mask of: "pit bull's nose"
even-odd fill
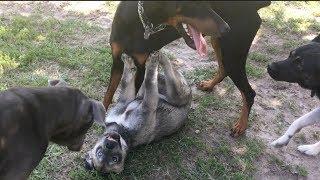
[[[274,79],[277,79],[279,74],[279,72],[278,72],[275,64],[273,63],[272,63],[268,65],[267,70],[268,74]]]

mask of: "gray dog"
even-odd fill
[[[102,137],[98,141],[92,150],[86,155],[86,168],[91,170],[93,168],[102,173],[117,172],[123,172],[125,159],[127,154],[130,149],[139,145],[146,144],[160,139],[175,132],[186,122],[192,99],[191,90],[186,81],[180,73],[173,69],[167,57],[160,53],[156,53],[151,55],[146,65],[146,72],[144,81],[136,97],[135,94],[134,73],[134,62],[129,58],[125,59],[125,68],[121,83],[120,95],[117,104],[111,109],[106,118],[105,123],[105,131]],[[164,75],[158,73],[158,60],[161,64],[164,71]]]
[[[84,141],[85,135],[92,124],[94,119],[103,123],[105,116],[105,109],[102,103],[88,98],[80,90],[69,87],[61,87],[66,85],[65,81],[57,80],[49,81],[49,86],[54,86],[56,87],[34,88],[12,88],[0,93],[0,180],[22,180],[27,179],[31,172],[36,167],[43,157],[46,151],[49,141],[62,145],[67,146],[69,150],[75,151],[79,151]]]

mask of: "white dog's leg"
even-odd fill
[[[302,145],[298,147],[298,149],[301,153],[305,153],[304,154],[313,156],[317,155],[320,151],[320,142],[316,142],[318,143],[307,145]]]
[[[275,147],[281,147],[287,145],[294,134],[298,132],[304,127],[320,122],[320,108],[317,108],[312,111],[299,118],[293,122],[283,136],[282,136],[278,139],[272,142],[271,145]]]

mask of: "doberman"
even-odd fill
[[[247,55],[253,40],[261,24],[261,19],[257,12],[259,9],[270,5],[271,1],[242,1],[238,2],[224,1],[201,2],[197,1],[147,1],[143,2],[129,1],[119,3],[113,21],[110,39],[110,43],[112,51],[113,63],[109,85],[104,98],[104,105],[107,110],[108,108],[122,76],[124,66],[120,56],[124,53],[133,58],[138,69],[135,80],[136,89],[139,89],[143,80],[145,69],[144,65],[147,58],[151,53],[160,49],[169,43],[177,39],[182,37],[190,48],[196,49],[200,55],[206,54],[206,45],[202,34],[211,36],[211,43],[217,56],[219,67],[217,75],[206,81],[201,82],[198,86],[199,90],[209,91],[227,76],[229,76],[240,91],[242,96],[243,105],[239,120],[235,123],[232,129],[231,135],[236,137],[244,133],[247,127],[247,123],[251,108],[254,102],[255,92],[251,87],[248,81],[245,69]]]

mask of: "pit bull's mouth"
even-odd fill
[[[191,48],[195,50],[197,50],[198,54],[203,57],[203,56],[207,56],[207,44],[201,32],[200,33],[197,29],[190,25],[189,24],[179,23],[177,27],[178,32],[179,32],[184,39],[187,45]]]

